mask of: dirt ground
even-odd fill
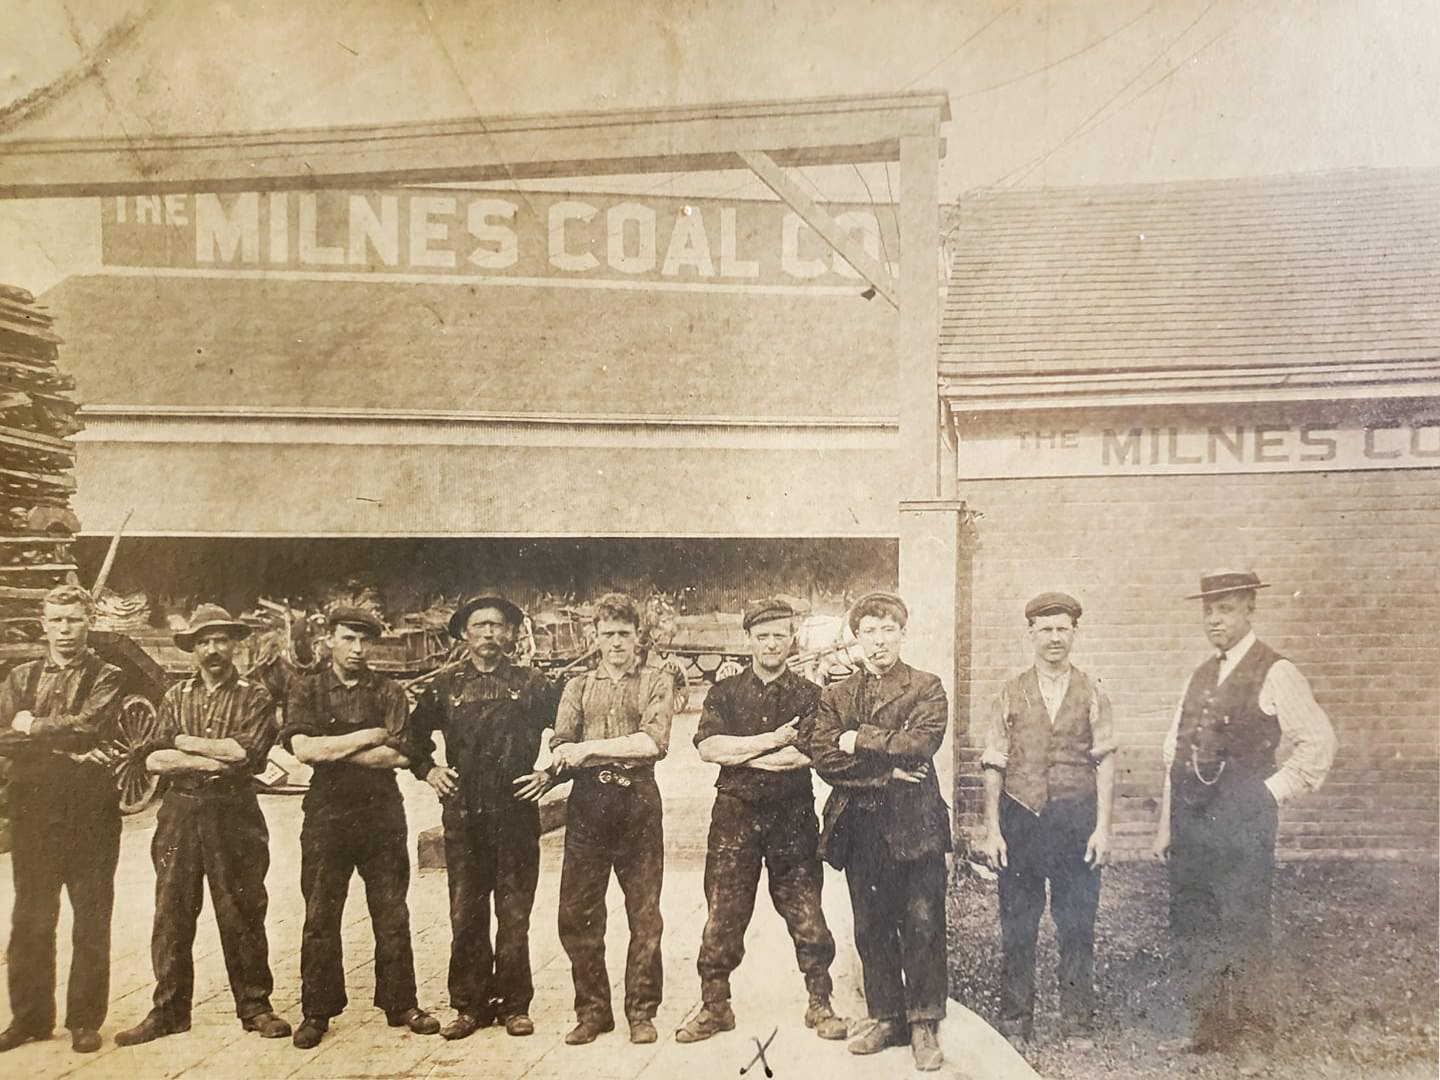
[[[1273,907],[1279,1044],[1269,1075],[1286,1080],[1324,1080],[1355,1077],[1407,1080],[1437,1076],[1440,985],[1437,981],[1440,882],[1435,864],[1375,863],[1284,863],[1278,868]],[[1097,928],[1096,976],[1101,1026],[1095,1050],[1068,1051],[1059,1040],[1053,926],[1047,916],[1042,925],[1034,1064],[1044,1076],[1080,1080],[1181,1075],[1205,1078],[1235,1076],[1235,1062],[1221,1055],[1166,1055],[1159,1043],[1183,1034],[1178,993],[1167,971],[1167,882],[1163,865],[1133,862],[1106,869]],[[1000,952],[996,885],[973,877],[960,877],[950,892],[950,975],[952,996],[993,1022],[998,1012]]]

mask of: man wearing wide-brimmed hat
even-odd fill
[[[465,659],[435,679],[417,705],[413,718],[417,751],[412,771],[440,796],[452,929],[449,993],[457,1017],[440,1032],[445,1039],[463,1039],[498,1020],[512,1036],[527,1036],[535,1030],[528,1011],[534,993],[528,935],[540,864],[539,797],[550,787],[550,775],[536,768],[545,730],[553,728],[560,689],[534,669],[513,664],[510,658],[525,614],[503,595],[477,594],[461,604],[449,621],[450,636],[468,647]],[[444,734],[446,765],[437,765],[434,758],[436,730]],[[490,931],[493,904],[496,929]]]
[[[268,831],[251,777],[262,770],[276,735],[275,705],[264,687],[239,675],[232,658],[237,644],[251,629],[216,605],[200,604],[184,629],[174,634],[175,645],[197,657],[197,673],[168,689],[159,708],[158,730],[147,757],[147,768],[170,779],[158,816],[152,850],[156,874],[156,900],[151,952],[157,982],[151,1011],[137,1026],[116,1035],[117,1045],[134,1045],[190,1029],[194,981],[193,943],[207,879],[237,1014],[244,1028],[271,1039],[289,1035],[290,1025],[272,1011],[270,997],[273,987],[265,925],[268,902],[265,879],[269,864]]]
[[[1214,652],[1190,677],[1163,748],[1167,772],[1155,852],[1170,859],[1172,940],[1186,989],[1191,1023],[1188,1050],[1201,1052],[1234,1047],[1253,1057],[1267,1054],[1274,1041],[1274,1002],[1265,983],[1270,961],[1270,906],[1278,807],[1321,785],[1333,760],[1336,743],[1332,725],[1294,664],[1257,639],[1251,626],[1258,590],[1269,587],[1253,571],[1219,570],[1201,576],[1199,592],[1186,598],[1203,601],[1203,626]],[[1294,748],[1288,758],[1277,766],[1276,749],[1283,736]]]
[[[292,1041],[301,1050],[315,1047],[347,1004],[340,924],[351,880],[357,872],[364,883],[375,943],[375,1005],[386,1013],[387,1023],[424,1036],[436,1033],[441,1025],[418,1004],[407,898],[410,868],[404,807],[395,772],[410,765],[413,755],[405,693],[396,683],[373,672],[366,662],[371,645],[385,629],[377,614],[365,607],[339,606],[328,611],[330,665],[291,682],[282,739],[295,757],[313,767],[313,779],[305,797],[301,844],[301,887],[306,909],[301,948],[302,1020]]]

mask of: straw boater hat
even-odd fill
[[[1200,591],[1184,598],[1189,600],[1210,598],[1233,593],[1250,591],[1271,587],[1262,581],[1254,571],[1216,570],[1200,576]]]
[[[456,610],[448,623],[448,631],[451,637],[458,641],[464,638],[466,625],[471,615],[476,611],[483,608],[493,608],[501,611],[509,625],[519,627],[524,621],[524,613],[517,605],[502,596],[495,594],[482,594],[466,599]]]
[[[242,640],[250,635],[252,629],[247,625],[234,619],[226,609],[214,604],[200,604],[192,614],[185,630],[175,632],[173,636],[176,646],[186,652],[193,651],[195,640],[202,633],[208,630],[223,629],[235,640]]]

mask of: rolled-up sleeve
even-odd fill
[[[554,728],[550,744],[552,750],[560,745],[580,741],[580,735],[583,711],[583,694],[587,676],[582,675],[570,680],[564,687],[556,713]]]
[[[316,699],[316,678],[312,676],[303,676],[289,680],[288,699],[284,712],[285,722],[279,734],[279,739],[285,750],[293,754],[293,739],[296,735],[317,736],[322,733],[321,720]]]
[[[1089,711],[1091,730],[1091,743],[1090,756],[1093,762],[1097,765],[1115,752],[1118,746],[1114,726],[1112,705],[1100,681],[1093,679]]]
[[[646,676],[648,683],[644,686],[645,692],[639,729],[651,737],[658,749],[660,758],[664,758],[668,751],[674,704],[674,683],[669,673],[662,671],[647,671]]]
[[[992,699],[983,728],[982,751],[980,761],[982,766],[1002,770],[1007,769],[1010,746],[1010,734],[1008,720],[1010,709],[1008,690],[1002,687],[1001,691]]]
[[[247,753],[246,771],[257,774],[264,770],[269,752],[276,740],[278,732],[275,715],[275,704],[268,691],[258,683],[253,683],[240,704],[240,712],[234,729],[231,735]]]

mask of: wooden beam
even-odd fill
[[[871,256],[851,233],[840,227],[825,209],[821,207],[800,188],[767,153],[760,151],[740,151],[739,156],[755,174],[860,273],[881,296],[899,310],[900,304],[895,282],[887,267]]]
[[[940,321],[938,248],[940,235],[938,199],[938,139],[933,136],[910,136],[901,140],[900,213],[900,317],[897,338],[900,441],[904,499],[932,499],[948,493],[940,491],[938,339]]]
[[[466,119],[452,121],[138,138],[0,140],[0,198],[335,188],[381,184],[533,179],[560,176],[618,175],[745,168],[736,150],[765,149],[782,165],[843,164],[898,160],[900,139],[909,135],[935,135],[949,115],[947,95],[936,91],[877,96]]]

